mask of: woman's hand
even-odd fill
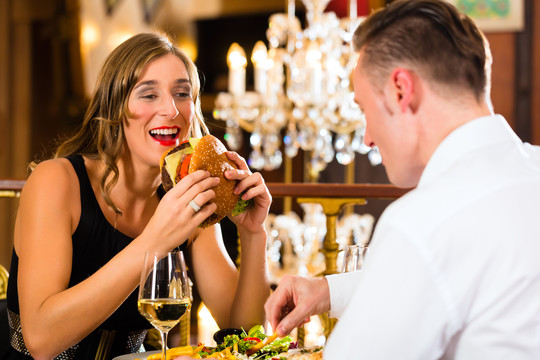
[[[257,232],[264,228],[264,222],[268,214],[272,199],[270,194],[260,173],[251,173],[244,158],[238,155],[236,152],[228,151],[225,155],[236,164],[239,169],[225,171],[224,175],[227,180],[239,180],[233,192],[238,195],[243,193],[242,198],[244,200],[254,199],[254,206],[246,211],[236,216],[230,216],[230,219],[238,226],[244,227],[248,231],[253,232]]]
[[[219,178],[215,177],[210,177],[210,172],[199,170],[185,177],[169,191],[163,196],[154,214],[150,220],[143,233],[145,236],[149,236],[159,240],[168,250],[176,247],[183,243],[197,228],[201,223],[215,211],[217,207],[211,200],[215,198],[215,192],[211,189],[219,183]],[[192,201],[201,208],[198,212],[189,204]]]

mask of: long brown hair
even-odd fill
[[[118,214],[122,213],[110,198],[110,192],[117,182],[119,177],[117,162],[124,144],[124,137],[123,120],[130,115],[128,108],[129,97],[145,66],[152,61],[167,54],[174,54],[185,64],[189,77],[195,109],[195,118],[191,128],[191,136],[198,137],[208,133],[201,110],[200,101],[200,81],[197,69],[191,59],[166,37],[153,33],[142,33],[134,36],[119,45],[107,58],[98,77],[96,85],[96,92],[91,100],[84,116],[82,126],[76,134],[59,145],[53,157],[58,158],[78,154],[89,158],[102,160],[106,166],[99,184],[101,193],[107,204]]]
[[[353,37],[353,45],[357,51],[364,50],[364,55],[362,65],[374,83],[387,76],[392,67],[398,65],[412,66],[426,78],[441,85],[454,87],[459,92],[466,90],[472,92],[479,101],[489,93],[491,70],[491,55],[487,41],[482,33],[470,18],[460,12],[452,5],[445,1],[435,0],[398,0],[368,17],[357,29]]]

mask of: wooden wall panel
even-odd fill
[[[31,68],[32,61],[31,42],[31,25],[25,21],[18,23],[11,22],[11,28],[7,31],[8,41],[8,48],[10,71],[6,78],[8,82],[9,89],[7,93],[7,98],[9,102],[6,124],[8,141],[2,144],[2,151],[6,151],[5,168],[7,172],[4,176],[12,178],[27,178],[27,166],[30,158],[31,100],[32,75]],[[3,210],[0,214],[3,223],[0,230],[0,261],[5,267],[9,266],[13,241],[13,230],[18,200],[14,199],[1,199]]]
[[[533,45],[532,54],[533,55],[532,62],[532,74],[531,74],[533,81],[532,85],[531,110],[532,127],[531,132],[531,141],[533,144],[540,145],[540,4],[538,1],[534,1],[532,5],[533,17],[532,26],[533,38],[532,47]]]
[[[11,99],[10,92],[11,73],[10,66],[11,62],[10,47],[10,0],[0,0],[0,177],[7,177],[10,173],[11,160],[10,146],[11,148],[10,125],[11,113],[10,109]],[[0,263],[9,269],[11,249],[12,207],[11,200],[4,199],[0,199]]]
[[[32,54],[32,32],[30,23],[23,22],[15,24],[12,28],[13,44],[18,44],[11,49],[13,58],[12,69],[13,78],[12,85],[13,97],[12,101],[11,132],[10,136],[15,139],[11,153],[12,161],[11,176],[17,178],[27,178],[27,168],[29,161],[32,157],[30,153],[31,116],[32,100],[32,63],[33,59]]]
[[[494,33],[490,34],[485,34],[490,44],[492,54],[494,59],[492,69],[492,91],[491,96],[495,112],[504,116],[513,128],[515,124],[515,102],[514,98],[515,84],[515,37],[514,33]]]
[[[11,73],[10,68],[11,64],[10,47],[10,38],[9,34],[10,22],[9,14],[10,0],[0,0],[0,145],[0,176],[6,177],[9,173],[9,145],[10,141],[9,132],[10,124],[9,120],[10,116],[10,85]]]

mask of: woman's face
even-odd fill
[[[152,166],[157,166],[162,155],[166,150],[175,146],[177,142],[187,139],[195,112],[191,86],[187,70],[183,62],[176,56],[172,54],[167,54],[152,61],[144,68],[138,81],[131,92],[128,102],[128,108],[132,115],[124,121],[125,138],[129,152],[133,160],[138,159]]]

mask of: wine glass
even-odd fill
[[[183,251],[175,251],[166,253],[152,252],[146,252],[140,281],[138,301],[138,311],[161,333],[162,347],[162,359],[166,360],[167,335],[170,329],[174,327],[191,308],[191,298],[189,280],[187,274]]]
[[[348,272],[357,271],[361,269],[364,259],[367,248],[366,246],[356,245],[349,245],[345,247],[343,260],[341,272]]]

